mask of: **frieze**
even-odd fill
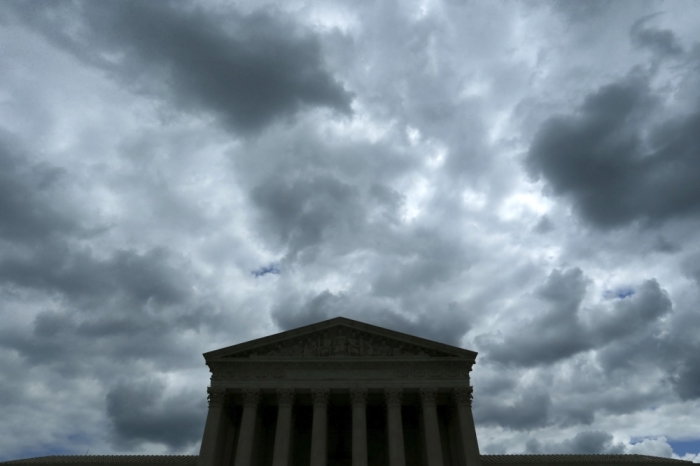
[[[225,362],[212,364],[211,368],[217,378],[245,380],[250,379],[313,379],[320,380],[329,378],[382,379],[386,378],[401,379],[469,379],[472,364],[459,361],[392,362],[386,361],[358,361],[310,362],[299,361],[258,363],[238,360],[237,362]]]
[[[238,353],[227,357],[234,358],[264,358],[285,357],[296,358],[311,357],[315,358],[320,357],[454,357],[453,355],[439,351],[399,341],[394,339],[382,337],[344,327],[336,327],[322,332],[283,341],[276,344]]]
[[[402,365],[393,369],[393,375],[398,378],[468,378],[471,370],[471,365],[467,365],[463,363],[457,364],[444,363],[442,364],[408,364]]]

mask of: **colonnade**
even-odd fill
[[[222,428],[225,421],[225,395],[223,391],[209,390],[209,410],[203,438],[198,466],[230,466],[223,464],[234,435],[231,430]],[[480,457],[471,409],[472,387],[451,388],[452,400],[459,427],[458,443],[461,450],[459,454],[462,463],[454,466],[480,466]],[[436,395],[438,388],[419,388],[421,404],[426,466],[445,466],[438,416]],[[281,388],[276,390],[277,414],[272,461],[272,466],[290,466],[290,458],[293,424],[292,415],[295,393],[293,389]],[[406,466],[406,462],[402,418],[402,402],[403,388],[385,388],[388,466]],[[258,466],[253,464],[253,450],[260,391],[256,389],[244,389],[242,411],[234,458],[231,466]],[[328,408],[329,390],[324,388],[311,389],[313,409],[311,436],[310,466],[327,466]],[[367,389],[359,387],[349,390],[352,416],[352,466],[368,466],[367,427]]]

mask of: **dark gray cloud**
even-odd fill
[[[166,333],[151,335],[154,324],[170,329],[173,322],[179,321],[182,326],[196,329],[212,317],[204,305],[193,305],[192,285],[196,278],[189,270],[187,262],[166,248],[156,247],[142,253],[127,249],[117,249],[112,252],[96,251],[70,237],[71,232],[79,238],[95,236],[78,225],[79,213],[74,217],[51,215],[57,205],[79,212],[64,189],[54,189],[46,196],[19,173],[13,180],[13,195],[24,202],[20,209],[26,214],[18,216],[11,208],[0,212],[0,222],[24,229],[24,234],[18,237],[13,229],[3,231],[3,247],[0,251],[0,283],[5,290],[15,290],[35,296],[47,296],[56,302],[55,309],[40,312],[33,321],[33,333],[18,332],[11,326],[4,326],[0,346],[14,349],[30,364],[55,364],[70,372],[89,370],[89,365],[79,356],[89,348],[116,351],[126,358],[161,357]],[[92,353],[92,357],[99,357],[99,353]]]
[[[134,251],[122,250],[116,252],[106,259],[96,259],[90,250],[72,250],[68,244],[48,242],[35,249],[14,254],[9,253],[0,259],[0,280],[29,288],[51,292],[58,292],[75,303],[103,298],[108,295],[114,297],[121,295],[137,306],[144,305],[152,300],[154,304],[165,305],[181,303],[188,297],[191,280],[184,271],[173,262],[173,255],[166,248],[157,248],[141,254]]]
[[[474,404],[474,413],[475,421],[480,425],[495,425],[514,430],[529,430],[548,425],[551,407],[551,398],[544,389],[528,387],[523,390],[521,395],[511,404],[504,404],[492,398]]]
[[[582,403],[577,403],[568,399],[565,403],[561,403],[554,407],[550,416],[551,423],[564,428],[574,426],[591,425],[595,420],[597,406],[593,406]]]
[[[625,452],[624,444],[620,443],[614,443],[612,434],[602,431],[583,431],[576,434],[573,438],[567,439],[561,442],[543,442],[533,438],[528,441],[526,445],[528,453],[537,454],[550,454],[554,453],[561,454],[620,454]]]
[[[97,373],[103,376],[109,376],[110,366],[124,368],[137,361],[148,361],[159,366],[163,370],[174,367],[197,367],[202,363],[197,351],[203,344],[181,344],[174,337],[185,330],[201,333],[221,319],[204,306],[187,309],[174,309],[160,316],[151,315],[146,309],[133,308],[130,304],[117,302],[110,307],[82,312],[71,309],[63,311],[44,311],[37,314],[29,329],[7,325],[0,332],[0,346],[15,353],[26,367],[49,367],[69,377],[82,377]],[[97,369],[92,365],[101,363],[109,365]],[[111,363],[104,358],[115,358]]]
[[[688,256],[684,259],[682,265],[682,269],[685,275],[695,281],[698,287],[700,287],[700,253],[696,253]]]
[[[642,284],[634,294],[624,293],[618,297],[611,312],[598,320],[594,323],[591,330],[597,340],[601,342],[610,342],[631,335],[638,334],[644,331],[649,324],[655,321],[672,311],[672,303],[666,291],[662,290],[657,281],[649,280]]]
[[[550,232],[554,230],[555,228],[554,224],[548,216],[543,215],[536,225],[533,230],[534,232],[542,234]]]
[[[302,250],[316,246],[324,242],[333,230],[358,230],[365,221],[365,209],[360,203],[360,194],[356,187],[343,182],[331,175],[321,175],[313,177],[300,177],[289,181],[279,177],[271,178],[252,190],[251,197],[253,204],[260,210],[263,234],[275,239],[282,245],[286,245],[289,255],[293,258]]]
[[[12,4],[21,20],[91,65],[97,66],[129,85],[136,91],[158,96],[181,109],[196,112],[203,110],[216,113],[240,134],[256,133],[273,121],[292,116],[303,108],[321,106],[349,115],[351,95],[325,68],[318,38],[291,22],[263,11],[244,15],[229,10],[224,15],[208,12],[195,5],[168,1],[157,3],[122,0],[115,2],[40,2]]]
[[[300,168],[292,175],[270,177],[251,189],[250,197],[258,215],[260,235],[271,243],[285,251],[284,261],[308,263],[324,252],[342,256],[353,251],[363,250],[384,257],[369,274],[372,278],[372,296],[398,299],[452,279],[469,268],[472,258],[458,240],[448,234],[442,235],[425,228],[399,230],[395,228],[400,224],[400,211],[405,205],[404,197],[388,187],[375,183],[344,181],[340,176],[324,173],[315,173],[319,170],[309,167],[305,173]]]
[[[674,368],[671,380],[674,388],[679,397],[683,400],[690,400],[700,398],[700,348],[691,346],[687,348],[686,358],[680,362],[678,366]]]
[[[130,381],[116,385],[109,390],[106,396],[107,413],[112,429],[112,441],[117,449],[132,450],[144,442],[162,443],[173,453],[180,452],[200,441],[206,414],[206,401],[195,393],[185,391],[171,395],[166,394],[164,384],[153,381]]]
[[[586,22],[601,17],[611,9],[611,3],[605,0],[583,0],[575,2],[571,2],[563,0],[557,0],[550,3],[555,11],[563,15],[563,17],[572,22]]]
[[[57,198],[56,193],[64,191],[67,177],[65,169],[42,162],[33,162],[27,156],[26,151],[17,137],[4,130],[0,130],[0,236],[6,240],[22,242],[36,242],[49,240],[54,233],[69,234],[80,234],[82,229],[73,209],[63,201],[63,196]]]
[[[198,280],[187,260],[167,247],[156,246],[140,251],[130,248],[111,247],[107,250],[100,247],[99,238],[111,229],[102,226],[100,217],[91,214],[91,207],[72,194],[77,177],[65,169],[40,160],[10,133],[3,132],[0,142],[0,289],[7,302],[12,302],[18,294],[49,302],[23,327],[7,321],[0,330],[0,347],[13,351],[29,366],[46,366],[72,376],[83,376],[92,371],[92,364],[110,354],[118,355],[120,362],[150,359],[166,366],[173,364],[193,364],[198,354],[179,350],[172,336],[177,328],[203,331],[219,319],[208,300],[194,300],[193,286]]]
[[[581,269],[572,269],[564,271],[554,270],[536,293],[546,304],[549,309],[540,316],[534,318],[526,325],[527,331],[520,328],[516,334],[506,338],[501,342],[486,338],[476,339],[480,349],[485,349],[490,359],[508,364],[531,365],[554,362],[590,348],[590,342],[578,315],[579,307],[586,291],[586,279]]]
[[[587,97],[574,115],[552,117],[543,124],[530,146],[526,160],[527,169],[536,178],[543,178],[554,195],[568,197],[582,218],[594,226],[605,229],[623,226],[635,221],[642,221],[653,224],[688,215],[697,215],[700,208],[700,185],[696,182],[700,173],[700,140],[697,129],[700,125],[700,112],[672,118],[660,124],[650,125],[646,120],[660,108],[653,102],[657,99],[644,77],[630,77],[621,81],[604,86]]]
[[[490,360],[506,364],[526,367],[542,364],[550,364],[594,348],[603,348],[625,339],[648,335],[661,318],[671,312],[673,305],[668,295],[655,280],[649,280],[641,284],[634,294],[615,299],[610,307],[601,306],[597,309],[585,310],[580,307],[585,296],[588,280],[580,269],[570,269],[565,271],[553,270],[545,283],[538,288],[535,295],[545,306],[545,311],[525,322],[512,334],[499,336],[484,335],[477,338],[478,349],[485,349]],[[613,358],[606,361],[611,368],[623,363],[624,359]],[[624,344],[623,348],[629,348],[629,344]]]
[[[659,14],[653,14],[637,20],[632,26],[630,30],[630,36],[633,44],[638,47],[647,48],[662,58],[680,56],[684,51],[682,47],[673,31],[665,29],[660,29],[647,26],[647,23]]]
[[[321,321],[340,316],[342,311],[337,304],[343,299],[326,290],[323,292],[313,297],[300,307],[291,304],[287,305],[281,305],[272,311],[272,316],[278,326],[284,330],[288,330],[307,325],[310,325]]]
[[[677,244],[670,241],[666,238],[662,236],[658,236],[654,244],[654,249],[657,251],[667,253],[673,253],[678,252],[683,248]]]
[[[393,297],[399,297],[418,290],[430,288],[438,283],[448,281],[468,269],[470,265],[470,255],[452,239],[443,237],[425,231],[417,230],[410,237],[406,249],[392,259],[387,258],[383,265],[377,272],[377,276],[372,285],[373,292],[376,296]]]

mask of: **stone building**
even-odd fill
[[[209,410],[199,458],[199,466],[430,466],[480,466],[481,462],[471,409],[472,390],[468,378],[477,353],[340,317],[204,354],[212,374]]]
[[[478,353],[340,317],[206,353],[204,358],[212,374],[208,393],[209,407],[199,456],[50,456],[3,462],[0,466],[539,466],[615,466],[619,465],[684,466],[692,462],[641,455],[480,455],[471,408],[472,392],[469,375]]]

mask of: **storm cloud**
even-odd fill
[[[535,297],[538,301],[540,315],[527,321],[512,335],[504,335],[497,341],[486,335],[481,338],[480,346],[487,350],[490,358],[501,363],[527,366],[552,363],[591,349],[602,349],[608,345],[646,331],[672,310],[672,304],[667,294],[654,279],[646,281],[629,297],[623,295],[611,302],[599,304],[597,309],[582,309],[581,304],[586,292],[587,280],[580,269],[572,269],[564,271],[553,270],[545,283],[536,290]],[[586,323],[586,314],[591,315]]]
[[[347,114],[350,110],[351,94],[324,69],[318,38],[291,22],[261,11],[245,15],[230,10],[223,15],[206,11],[197,6],[168,1],[156,3],[120,0],[116,2],[38,2],[30,4],[16,4],[19,18],[85,62],[122,81],[138,93],[147,93],[167,101],[181,110],[213,112],[240,133],[257,132],[276,119],[292,116],[303,107],[323,106]]]
[[[107,393],[107,414],[111,422],[115,441],[119,448],[127,450],[144,441],[166,444],[176,451],[198,442],[204,423],[205,401],[199,399],[192,393],[186,392],[171,396],[164,395],[164,384],[153,381],[147,381],[140,383],[131,382],[117,385]]]
[[[658,122],[648,121],[652,115],[659,111],[657,100],[645,78],[631,77],[625,80],[606,85],[586,97],[575,115],[552,117],[543,124],[530,147],[526,161],[528,169],[533,176],[544,178],[554,194],[567,197],[586,221],[600,228],[615,228],[638,220],[652,225],[682,216],[698,214],[700,207],[700,190],[697,180],[700,175],[700,141],[698,130],[700,126],[700,111]]]

